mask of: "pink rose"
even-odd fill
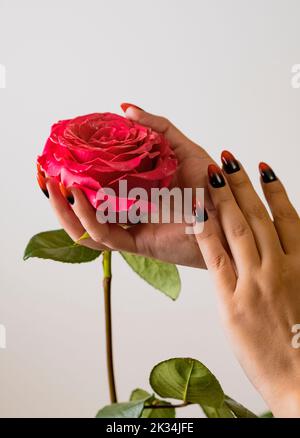
[[[82,190],[93,207],[98,208],[100,202],[97,198],[97,192],[102,188],[110,188],[114,190],[118,199],[118,188],[120,180],[127,180],[128,191],[133,188],[138,187],[144,188],[150,197],[150,189],[167,187],[172,179],[177,166],[177,160],[168,142],[163,135],[137,123],[115,114],[109,113],[96,113],[61,121],[52,126],[51,133],[47,141],[42,154],[38,158],[38,167],[49,177],[54,177],[67,188],[76,187]],[[130,208],[133,202],[129,199],[119,198],[117,204],[117,211]]]

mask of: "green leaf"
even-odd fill
[[[138,388],[134,390],[131,394],[130,399],[132,401],[144,399],[146,396],[150,397],[145,403],[146,409],[144,408],[142,413],[141,418],[175,418],[175,410],[173,407],[167,408],[155,408],[151,409],[150,406],[160,405],[167,406],[171,406],[170,403],[163,400],[160,400],[148,393],[148,392]]]
[[[225,394],[224,404],[220,408],[216,409],[211,407],[204,406],[202,405],[201,407],[208,418],[258,418],[255,414],[246,408],[242,405],[231,398]]]
[[[260,414],[260,418],[274,418],[274,417],[272,413],[273,412],[268,411],[266,412],[261,415]]]
[[[144,403],[152,396],[148,396],[138,400],[128,402],[120,403],[116,403],[108,405],[103,408],[97,413],[96,418],[138,418],[140,417],[144,407]]]
[[[257,418],[257,416],[252,412],[242,405],[228,396],[226,394],[225,399],[225,405],[234,413],[237,418]]]
[[[50,259],[56,261],[68,263],[78,263],[89,262],[97,258],[102,252],[98,251],[81,246],[74,245],[73,241],[64,230],[60,229],[61,230],[54,230],[40,233],[32,237],[27,246],[23,257],[25,261],[29,258],[35,257],[45,259]]]
[[[176,265],[165,263],[157,260],[124,252],[119,252],[132,269],[142,278],[151,285],[165,294],[174,300],[176,300],[180,292],[181,284],[180,278]]]
[[[130,401],[133,401],[145,399],[146,397],[150,397],[149,398],[148,402],[154,398],[151,394],[144,390],[139,388],[133,390],[130,396]]]
[[[150,375],[150,384],[154,391],[162,397],[178,399],[188,403],[196,403],[202,405],[216,408],[220,408],[223,404],[224,398],[224,393],[218,381],[212,373],[199,361],[189,358],[174,358],[162,362],[154,367]]]
[[[201,407],[205,414],[207,418],[236,418],[235,416],[226,404],[225,402],[222,407],[218,408],[215,408],[207,406],[203,406],[203,404]]]

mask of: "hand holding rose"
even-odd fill
[[[140,224],[126,230],[114,224],[98,224],[94,209],[97,205],[96,194],[100,184],[115,187],[119,178],[126,178],[132,184],[142,185],[146,188],[167,186],[183,188],[207,187],[206,172],[207,165],[213,162],[206,151],[190,140],[165,118],[152,115],[131,105],[123,105],[127,119],[114,115],[81,117],[54,125],[51,135],[45,147],[43,155],[38,160],[42,171],[46,173],[47,180],[42,180],[42,188],[50,193],[50,201],[62,226],[75,242],[87,231],[91,238],[80,243],[95,249],[116,249],[156,258],[167,262],[197,267],[205,267],[194,236],[185,234],[185,223],[180,224],[176,223]],[[205,205],[211,206],[210,216],[214,217],[214,208],[208,198]],[[72,209],[68,204],[66,198],[73,200]],[[59,185],[60,180],[63,184],[62,195]]]

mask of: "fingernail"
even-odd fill
[[[45,172],[43,171],[41,166],[40,163],[37,162],[37,169],[38,173],[40,173],[44,178],[45,176]]]
[[[259,165],[259,169],[262,179],[264,183],[270,183],[277,180],[277,178],[274,172],[271,167],[267,164],[263,162],[262,161]]]
[[[209,181],[212,187],[216,188],[220,188],[225,186],[225,180],[222,174],[222,173],[221,169],[217,166],[213,164],[212,164],[208,166],[208,173]]]
[[[195,216],[196,222],[202,223],[208,220],[208,216],[207,211],[204,207],[201,206],[199,202],[193,207],[193,215]]]
[[[44,176],[39,172],[37,174],[37,180],[40,187],[42,191],[47,198],[49,198],[49,193],[47,189],[46,182],[46,180]]]
[[[73,194],[65,187],[63,183],[59,183],[59,187],[62,194],[72,206],[74,204],[75,200]]]
[[[231,152],[224,150],[221,155],[221,159],[223,164],[223,167],[224,169],[227,174],[231,174],[239,171],[240,169],[239,163]]]
[[[125,112],[126,112],[129,107],[131,107],[135,108],[139,110],[141,110],[143,109],[133,104],[129,103],[121,103],[121,105],[120,105],[122,110]]]

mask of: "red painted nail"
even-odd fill
[[[214,164],[210,164],[208,167],[208,175],[210,184],[215,188],[219,188],[224,187],[226,183],[221,170],[219,167]]]
[[[271,167],[267,164],[263,162],[262,161],[259,165],[259,169],[262,179],[264,183],[270,183],[277,180],[277,178],[274,172]]]
[[[67,200],[70,204],[74,204],[74,197],[72,193],[65,187],[63,183],[59,183],[59,187],[62,194]]]
[[[133,104],[129,103],[121,103],[121,105],[120,105],[122,110],[125,112],[126,112],[126,110],[130,107],[137,108],[135,109],[141,110],[143,109]]]
[[[37,169],[38,173],[40,173],[44,178],[45,176],[45,172],[43,171],[41,166],[40,163],[37,162]]]
[[[221,159],[223,164],[223,168],[227,174],[232,174],[239,171],[240,169],[239,163],[231,152],[224,150],[221,155]]]
[[[222,172],[220,168],[220,167],[215,164],[211,164],[209,165],[208,166],[208,172],[209,174],[213,174],[216,173],[221,174]]]
[[[49,198],[49,193],[47,189],[46,183],[46,179],[45,178],[42,174],[43,173],[38,172],[37,175],[37,179],[39,186],[46,197]]]

